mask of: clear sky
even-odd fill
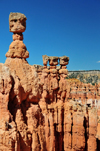
[[[33,65],[34,64],[39,64],[43,66],[42,55],[55,56],[59,56],[67,55],[70,59],[68,67],[68,70],[100,70],[100,0],[0,0],[0,63],[4,63],[6,59],[5,55],[8,50],[10,45],[12,41],[12,33],[9,32],[9,16],[10,12],[19,12],[25,14],[27,18],[26,25],[27,25],[26,30],[23,34],[24,36],[24,42],[29,52],[30,56],[28,60],[29,64]]]

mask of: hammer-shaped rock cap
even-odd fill
[[[54,66],[56,66],[58,63],[58,59],[59,57],[58,57],[53,56],[49,57],[49,65]]]
[[[48,63],[49,57],[46,55],[42,55],[43,63],[46,67],[47,65],[47,61]]]
[[[21,13],[15,13],[11,12],[9,16],[9,21],[10,21],[17,19],[27,19],[25,15]]]
[[[59,57],[60,61],[60,65],[67,65],[69,61],[69,57],[65,56],[61,56],[63,57]]]
[[[26,21],[27,19],[25,15],[21,13],[10,13],[9,18],[9,22],[10,32],[15,32],[13,33],[20,32],[24,32],[26,28]]]

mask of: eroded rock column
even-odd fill
[[[16,57],[21,58],[25,58],[25,59],[29,57],[29,54],[24,43],[23,42],[23,34],[21,34],[25,31],[26,27],[26,19],[27,19],[25,15],[20,13],[10,13],[9,18],[9,24],[10,32],[13,32],[13,41],[10,46],[9,49],[10,50],[6,53],[6,57],[14,58]]]
[[[88,151],[92,150],[90,151],[96,151],[97,147],[96,137],[97,129],[97,111],[95,107],[93,108],[89,108],[89,131],[88,144]]]
[[[64,105],[64,151],[71,151],[72,147],[72,114],[71,116],[72,112],[72,106],[69,102],[65,102]]]
[[[85,135],[84,120],[84,114],[82,110],[82,107],[80,106],[74,105],[73,108],[73,120],[72,135],[72,151],[81,151],[79,150],[84,151],[85,149]]]

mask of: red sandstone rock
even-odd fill
[[[60,65],[63,66],[67,65],[69,61],[69,57],[65,56],[61,56],[63,57],[59,57],[60,61]]]
[[[84,120],[84,113],[82,112],[82,108],[78,106],[79,107],[75,106],[74,106],[73,121],[73,126],[72,133],[73,131],[72,140],[72,146],[74,150],[79,150],[84,151],[85,147],[85,133],[84,124],[83,126],[84,122],[83,124]]]
[[[58,57],[49,57],[49,65],[52,66],[56,66],[58,63]]]
[[[99,151],[100,145],[99,146],[100,138],[100,97],[99,93],[100,85],[91,86],[92,85],[74,81],[74,82],[66,80],[68,72],[66,69],[66,65],[68,64],[69,60],[68,56],[58,57],[51,57],[44,55],[43,60],[44,67],[34,65],[34,66],[29,65],[26,60],[29,56],[28,52],[25,45],[23,43],[23,36],[22,32],[24,32],[26,28],[26,19],[25,15],[18,13],[11,13],[9,18],[10,30],[13,34],[13,40],[6,55],[7,58],[5,64],[0,64],[0,151]],[[58,58],[60,61],[60,68],[55,67],[58,63]],[[50,65],[50,70],[47,66],[48,60]]]
[[[88,150],[95,151],[96,151],[97,147],[96,140],[97,126],[97,111],[94,107],[93,109],[89,110],[89,133],[88,146]]]
[[[22,97],[21,100],[25,100],[27,98],[28,101],[31,101],[29,100],[36,102],[38,102],[37,96],[39,92],[39,81],[37,73],[34,68],[30,65],[29,65],[25,59],[13,58],[14,59],[10,58],[7,58],[6,62],[5,63],[6,66],[9,67],[11,72],[15,71],[13,72],[15,72],[17,77],[19,78],[21,86],[22,86],[22,88],[21,92],[22,90],[21,94],[22,92],[21,97]]]
[[[44,55],[42,56],[43,60],[43,65],[46,66],[47,66],[47,61],[48,63],[49,57],[46,55]]]
[[[26,19],[27,19],[25,15],[20,13],[10,13],[9,18],[9,20],[10,32],[17,33],[21,33],[25,31],[26,27]]]
[[[15,58],[25,58],[25,59],[29,57],[29,53],[26,48],[25,44],[21,41],[20,40],[16,40],[12,42],[9,48],[9,50],[6,54],[6,57]]]
[[[64,150],[67,151],[67,150],[70,151],[71,150],[72,142],[71,144],[72,140],[71,132],[72,130],[71,131],[72,128],[72,122],[71,109],[71,104],[68,102],[67,101],[64,105]]]

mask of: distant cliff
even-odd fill
[[[66,78],[70,78],[68,79],[73,78],[79,79],[81,82],[87,83],[90,83],[94,85],[95,83],[99,83],[100,81],[100,70],[82,70],[78,71],[69,71],[68,73],[68,77]]]

